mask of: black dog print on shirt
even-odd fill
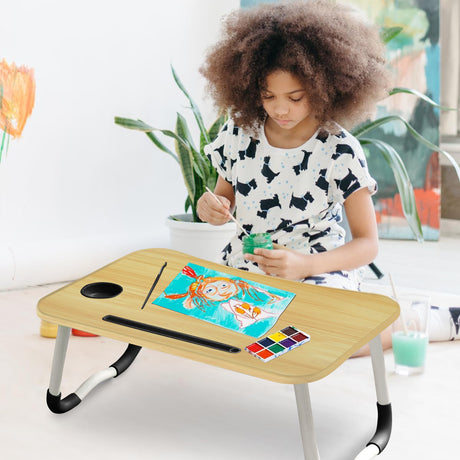
[[[266,218],[269,210],[276,207],[282,208],[280,203],[278,194],[275,194],[272,198],[266,199],[262,199],[260,202],[260,211],[257,212],[257,216],[264,218]]]
[[[267,156],[265,157],[264,158],[264,164],[261,171],[262,175],[267,179],[267,183],[271,183],[280,173],[276,173],[269,167],[270,158],[271,157]]]

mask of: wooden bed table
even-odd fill
[[[37,308],[39,317],[59,325],[47,398],[48,407],[55,413],[66,412],[76,406],[98,384],[121,374],[134,360],[142,346],[268,380],[294,386],[305,458],[309,460],[319,459],[314,432],[308,384],[327,376],[363,345],[370,343],[377,398],[377,427],[375,435],[356,458],[362,460],[376,456],[386,447],[391,431],[391,406],[388,393],[382,347],[379,334],[399,316],[399,305],[387,296],[315,286],[234,269],[168,249],[146,249],[129,254],[79,280],[71,283],[41,299]],[[248,353],[244,348],[258,339],[159,306],[152,303],[189,262],[221,272],[294,293],[294,298],[267,335],[291,325],[310,335],[311,341],[268,362],[264,362]],[[74,392],[62,399],[60,391],[63,369],[71,327],[121,341],[129,344],[125,352],[115,363],[90,377]]]

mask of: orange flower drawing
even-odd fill
[[[34,71],[24,66],[17,66],[14,63],[10,65],[3,59],[0,63],[0,128],[5,134],[10,135],[14,138],[20,137],[26,122],[31,113],[34,106],[35,98],[35,86]],[[4,137],[1,144],[3,149]]]

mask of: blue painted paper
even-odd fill
[[[203,320],[222,327],[254,337],[260,337],[269,331],[295,296],[295,294],[277,288],[223,273],[204,267],[189,262],[161,294],[152,303],[162,307]]]

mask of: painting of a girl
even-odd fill
[[[269,330],[295,295],[290,293],[235,277],[230,277],[224,274],[192,264],[187,264],[166,289],[153,303],[183,313],[256,337],[264,334],[258,330]]]

